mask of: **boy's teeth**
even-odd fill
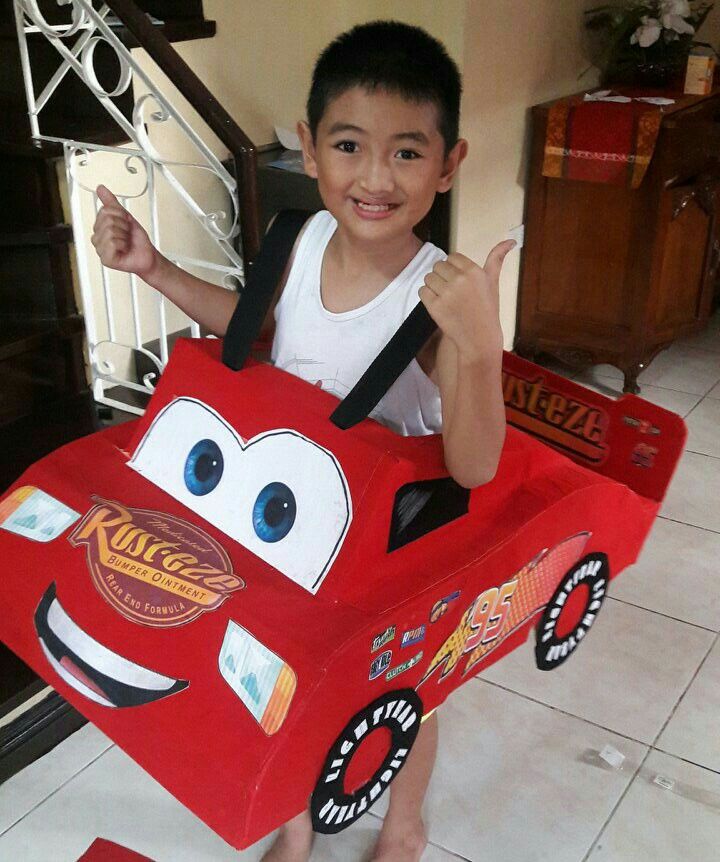
[[[375,212],[386,211],[390,209],[390,204],[382,205],[378,205],[368,204],[362,201],[357,201],[359,207],[363,209],[371,212]]]

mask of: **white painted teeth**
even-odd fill
[[[63,644],[87,664],[107,676],[127,685],[154,691],[166,691],[176,684],[177,680],[162,675],[138,665],[111,651],[84,632],[68,615],[56,598],[50,606],[47,616],[48,627]],[[75,683],[61,674],[72,686],[79,687]]]

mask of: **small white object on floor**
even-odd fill
[[[653,780],[653,783],[657,785],[666,790],[671,790],[674,788],[675,784],[674,780],[658,774]]]
[[[619,751],[611,745],[605,745],[605,747],[601,750],[599,755],[601,759],[615,769],[621,769],[622,766],[625,760],[625,756]]]

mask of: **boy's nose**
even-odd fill
[[[374,160],[366,163],[365,169],[360,178],[360,185],[368,194],[376,197],[391,192],[394,188],[394,178],[390,166],[379,160]]]

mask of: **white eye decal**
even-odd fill
[[[246,443],[219,414],[202,402],[189,398],[177,398],[157,414],[129,462],[130,467],[314,595],[340,549],[352,518],[351,501],[347,482],[337,459],[327,450],[293,430],[281,429],[264,432]]]

